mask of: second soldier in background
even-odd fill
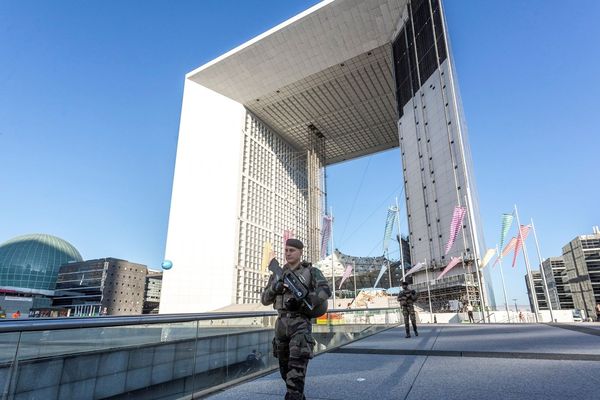
[[[418,336],[415,311],[414,308],[414,303],[417,299],[418,296],[415,290],[410,290],[407,282],[402,282],[402,291],[400,291],[398,298],[402,311],[404,318],[406,333],[406,339],[411,337],[410,333],[409,318],[412,324],[415,336]]]

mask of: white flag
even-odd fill
[[[405,277],[409,276],[411,274],[423,269],[425,265],[424,263],[420,262],[416,264],[416,265],[409,269],[409,271],[405,273]]]
[[[381,268],[380,272],[376,281],[373,287],[376,288],[380,280],[385,272],[387,268],[386,264],[383,264]]]
[[[489,262],[495,254],[496,253],[496,249],[495,248],[491,248],[487,250],[482,260],[480,265],[480,269],[483,269]]]

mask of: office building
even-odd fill
[[[542,276],[540,271],[536,270],[531,272],[534,288],[534,292],[532,292],[528,277],[525,275],[524,277],[526,284],[530,307],[531,310],[534,310],[532,294],[535,293],[536,298],[539,310],[549,310],[548,303],[544,287]]]
[[[587,317],[597,319],[597,314],[595,310],[596,304],[600,303],[600,229],[595,227],[592,235],[582,235],[575,238],[563,247],[563,258],[568,278],[568,280],[573,300],[574,308],[584,310]]]
[[[571,292],[565,265],[563,257],[550,257],[543,261],[543,269],[547,280],[549,295],[553,309],[574,309],[573,298]]]
[[[59,272],[52,306],[70,309],[70,316],[128,315],[137,315],[142,314],[146,281],[147,269],[145,265],[133,263],[123,260],[112,258],[102,258],[63,265]]]
[[[145,314],[157,314],[159,310],[162,282],[162,272],[153,271],[149,271],[146,277],[146,281],[144,295],[144,303],[142,313]]]
[[[277,257],[283,259],[283,238],[290,234],[306,243],[305,256],[311,262],[319,261],[322,224],[326,191],[324,169],[330,165],[399,146],[403,157],[396,176],[404,181],[412,262],[428,261],[431,273],[438,274],[453,257],[463,257],[463,262],[447,275],[451,279],[431,285],[432,296],[439,295],[443,302],[463,298],[478,302],[486,290],[468,290],[480,281],[469,277],[484,247],[468,141],[441,1],[437,0],[326,0],[186,75],[165,257],[174,265],[164,273],[160,312],[197,312],[217,309],[228,305],[257,302],[268,275],[261,267],[265,243],[271,244]],[[456,206],[466,206],[468,211],[453,249],[445,254],[453,212]],[[414,273],[415,283],[425,284],[425,273]],[[495,298],[490,290],[488,305]]]

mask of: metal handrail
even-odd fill
[[[259,317],[269,317],[278,315],[276,311],[263,311],[259,312],[225,312],[182,314],[167,314],[145,315],[121,316],[104,316],[94,317],[27,319],[12,321],[0,321],[0,333],[31,331],[60,330],[89,328],[160,324],[169,323],[176,323],[222,319],[248,318]],[[398,307],[391,308],[372,308],[350,309],[332,309],[327,311],[327,313],[392,310]]]

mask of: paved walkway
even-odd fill
[[[419,337],[406,339],[403,328],[391,329],[319,356],[312,360],[309,367],[306,389],[306,397],[313,400],[354,399],[379,400],[390,399],[458,399],[462,400],[519,399],[535,400],[560,399],[600,399],[600,332],[596,325],[579,323],[555,325],[533,324],[464,325],[423,325]],[[277,372],[209,396],[211,400],[245,399],[252,400],[266,400],[283,399],[286,387]]]

